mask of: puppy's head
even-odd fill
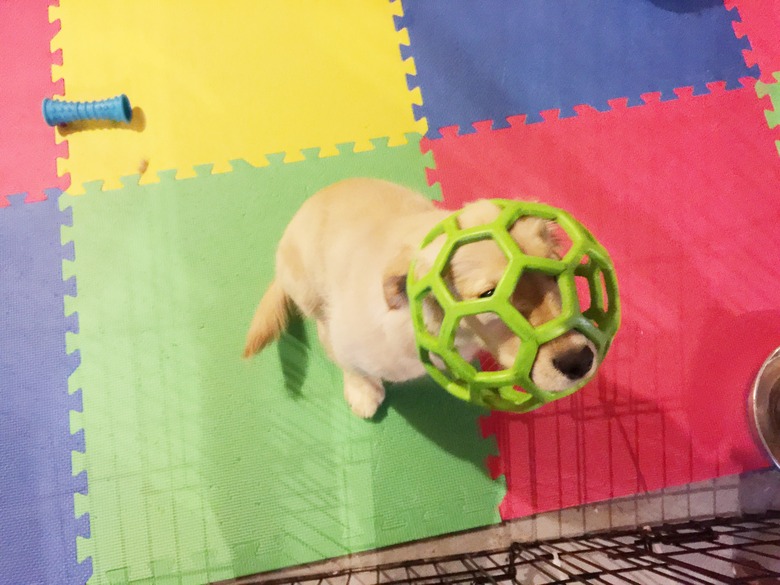
[[[598,366],[596,349],[593,343],[579,332],[571,331],[539,347],[531,372],[532,381],[541,389],[552,392],[568,390],[593,374]],[[460,246],[453,255],[444,278],[454,297],[459,300],[469,300],[491,296],[507,268],[508,259],[494,240],[488,239]],[[509,368],[513,365],[520,347],[520,340],[496,314],[484,313],[479,315],[462,319],[456,338],[456,345],[461,356],[470,361],[481,349],[490,353],[502,367]],[[561,297],[556,279],[540,272],[525,270],[518,281],[511,297],[512,305],[535,327],[552,320],[561,313]],[[521,250],[527,255],[559,259],[559,246],[551,224],[542,219],[527,217],[517,221],[509,231]],[[461,228],[470,228],[490,222],[497,218],[500,209],[486,199],[466,206],[458,219]],[[433,298],[425,300],[424,312],[426,324],[431,331],[438,331],[444,313]],[[417,264],[421,275],[428,270],[443,245],[443,238],[434,242],[419,253]],[[400,308],[407,303],[397,281],[389,287],[392,278],[385,280],[385,292],[390,308]],[[407,257],[403,270],[408,270],[410,255],[402,254]]]

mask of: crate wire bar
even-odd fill
[[[557,584],[663,585],[677,583],[695,585],[728,584],[780,584],[780,512],[772,511],[759,515],[712,519],[604,532],[577,537],[527,543],[513,543],[508,549],[453,555],[432,559],[408,561],[368,568],[282,579],[265,579],[259,575],[253,580],[236,580],[241,583],[263,583],[267,585],[385,585],[482,584],[510,584],[534,585]]]

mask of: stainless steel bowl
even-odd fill
[[[762,366],[756,378],[749,396],[749,414],[755,434],[776,467],[780,468],[780,348],[777,348],[767,359]]]

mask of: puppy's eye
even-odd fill
[[[479,298],[487,298],[491,297],[494,293],[496,288],[492,288],[483,292],[479,295]]]

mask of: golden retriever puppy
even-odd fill
[[[277,248],[275,277],[259,303],[247,335],[244,357],[252,356],[281,334],[291,308],[316,321],[320,339],[330,358],[344,371],[344,396],[356,415],[367,418],[373,416],[385,397],[383,381],[400,382],[426,374],[417,352],[405,288],[406,277],[414,254],[422,271],[431,266],[443,242],[435,241],[420,252],[419,245],[430,230],[451,212],[437,209],[428,199],[402,186],[374,179],[349,179],[327,187],[307,200],[289,223]],[[575,331],[542,345],[531,373],[535,384],[548,391],[563,391],[591,375],[597,367],[594,344]],[[494,241],[486,240],[459,247],[444,278],[457,299],[472,299],[491,295],[507,265],[507,259]],[[470,362],[480,350],[489,352],[504,368],[513,365],[520,341],[496,315],[485,314],[462,321],[455,342],[462,357]],[[560,313],[561,299],[555,278],[528,271],[519,280],[511,301],[533,326],[544,323]],[[557,258],[556,241],[546,221],[536,218],[521,218],[509,231],[525,254]],[[458,219],[462,229],[495,220],[500,210],[487,199],[467,205]],[[425,301],[425,319],[428,327],[436,328],[443,315],[434,301]]]

